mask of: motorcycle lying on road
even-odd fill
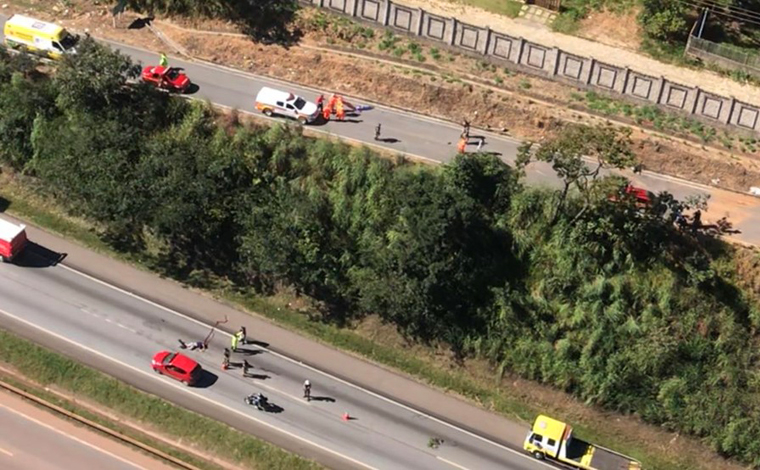
[[[255,406],[259,411],[266,411],[268,405],[268,401],[267,397],[260,393],[254,393],[244,398],[244,402],[249,405]]]

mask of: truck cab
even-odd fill
[[[0,262],[10,262],[24,249],[27,243],[27,239],[25,229],[25,225],[18,225],[0,218]]]
[[[586,470],[641,470],[640,462],[605,448],[596,446],[574,437],[572,427],[565,423],[540,414],[536,419],[532,428],[528,434],[524,443],[524,449],[540,460],[547,458],[555,460],[575,468]]]

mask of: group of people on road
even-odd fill
[[[231,340],[230,348],[224,348],[223,357],[222,369],[227,370],[230,366],[230,360],[231,354],[240,351],[240,346],[248,344],[247,331],[245,326],[241,326],[239,330],[232,335]],[[181,339],[178,339],[181,349],[198,350],[202,352],[208,350],[208,345],[207,340],[187,342]],[[311,401],[311,383],[307,378],[303,384],[303,396],[307,401]],[[243,377],[248,377],[250,371],[253,367],[245,358],[242,362],[242,373]]]

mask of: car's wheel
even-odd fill
[[[534,451],[533,454],[534,458],[538,460],[544,460],[545,456],[542,452],[536,451]]]
[[[296,120],[302,125],[306,125],[307,123],[307,119],[304,117],[300,117]]]
[[[263,112],[266,116],[271,117],[273,116],[273,111],[271,109],[267,108],[266,107],[263,111]]]
[[[189,387],[190,386],[190,382],[186,380],[183,380],[182,382],[185,386]]]
[[[162,375],[163,375],[162,371],[160,369],[156,368],[153,369],[157,374]]]

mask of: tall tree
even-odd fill
[[[552,221],[552,225],[556,222],[565,205],[569,191],[573,187],[578,189],[588,203],[583,207],[584,212],[590,201],[589,190],[593,182],[600,176],[600,172],[606,168],[624,168],[633,165],[635,160],[631,148],[630,129],[604,125],[590,126],[579,124],[566,125],[557,135],[537,145],[529,141],[520,147],[516,163],[517,168],[522,170],[533,161],[549,163],[563,182],[563,187],[559,194],[557,205]]]

